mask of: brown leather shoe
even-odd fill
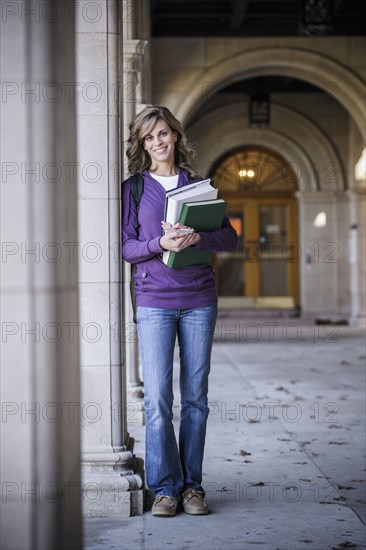
[[[163,495],[156,497],[152,506],[152,515],[154,516],[167,517],[176,515],[177,507],[177,500],[173,497]]]
[[[204,515],[208,514],[208,509],[204,497],[204,493],[195,489],[186,489],[182,494],[182,503],[184,512],[193,515]]]

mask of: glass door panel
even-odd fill
[[[260,297],[280,300],[285,297],[292,297],[297,304],[299,295],[297,246],[298,240],[296,228],[297,224],[297,213],[295,201],[270,199],[263,200],[248,198],[228,208],[228,215],[239,236],[238,248],[236,252],[215,254],[214,266],[217,274],[218,295],[223,298],[231,297],[256,299]]]
[[[288,295],[287,253],[288,232],[287,223],[287,205],[264,204],[259,205],[259,248],[260,268],[259,272],[260,280],[260,296],[284,296]]]

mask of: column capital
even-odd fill
[[[145,50],[149,42],[144,40],[130,39],[132,40],[123,40],[123,60],[124,64],[129,63],[139,65],[145,52]],[[142,70],[142,67],[136,67],[135,70]]]

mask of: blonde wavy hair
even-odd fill
[[[192,176],[197,176],[191,165],[195,154],[193,148],[186,138],[182,125],[167,108],[163,106],[151,105],[142,110],[129,125],[130,134],[127,143],[126,153],[128,160],[128,168],[130,175],[142,172],[149,169],[151,165],[151,158],[143,146],[145,137],[150,134],[158,120],[164,120],[177,135],[174,152],[175,156],[175,164],[178,168],[186,170]]]

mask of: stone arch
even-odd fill
[[[225,153],[238,147],[248,145],[265,147],[282,156],[297,171],[299,191],[331,190],[344,190],[344,171],[335,149],[329,139],[314,123],[294,110],[279,104],[272,104],[272,122],[270,128],[249,128],[247,115],[248,111],[245,102],[239,102],[218,108],[203,116],[190,127],[190,133],[197,144],[197,151],[201,166],[197,166],[197,171],[203,174]],[[329,178],[329,167],[336,177]],[[286,119],[286,126],[282,123]],[[301,128],[301,141],[299,129]],[[215,131],[210,130],[215,127]]]
[[[266,47],[238,53],[204,69],[189,86],[184,95],[185,99],[173,106],[174,111],[181,120],[187,122],[196,110],[198,106],[202,106],[202,86],[206,83],[213,83],[218,87],[253,77],[272,75],[290,76],[310,83],[333,95],[346,109],[363,135],[366,123],[365,106],[366,86],[359,76],[345,66],[331,58],[319,53],[297,48],[271,48]]]

